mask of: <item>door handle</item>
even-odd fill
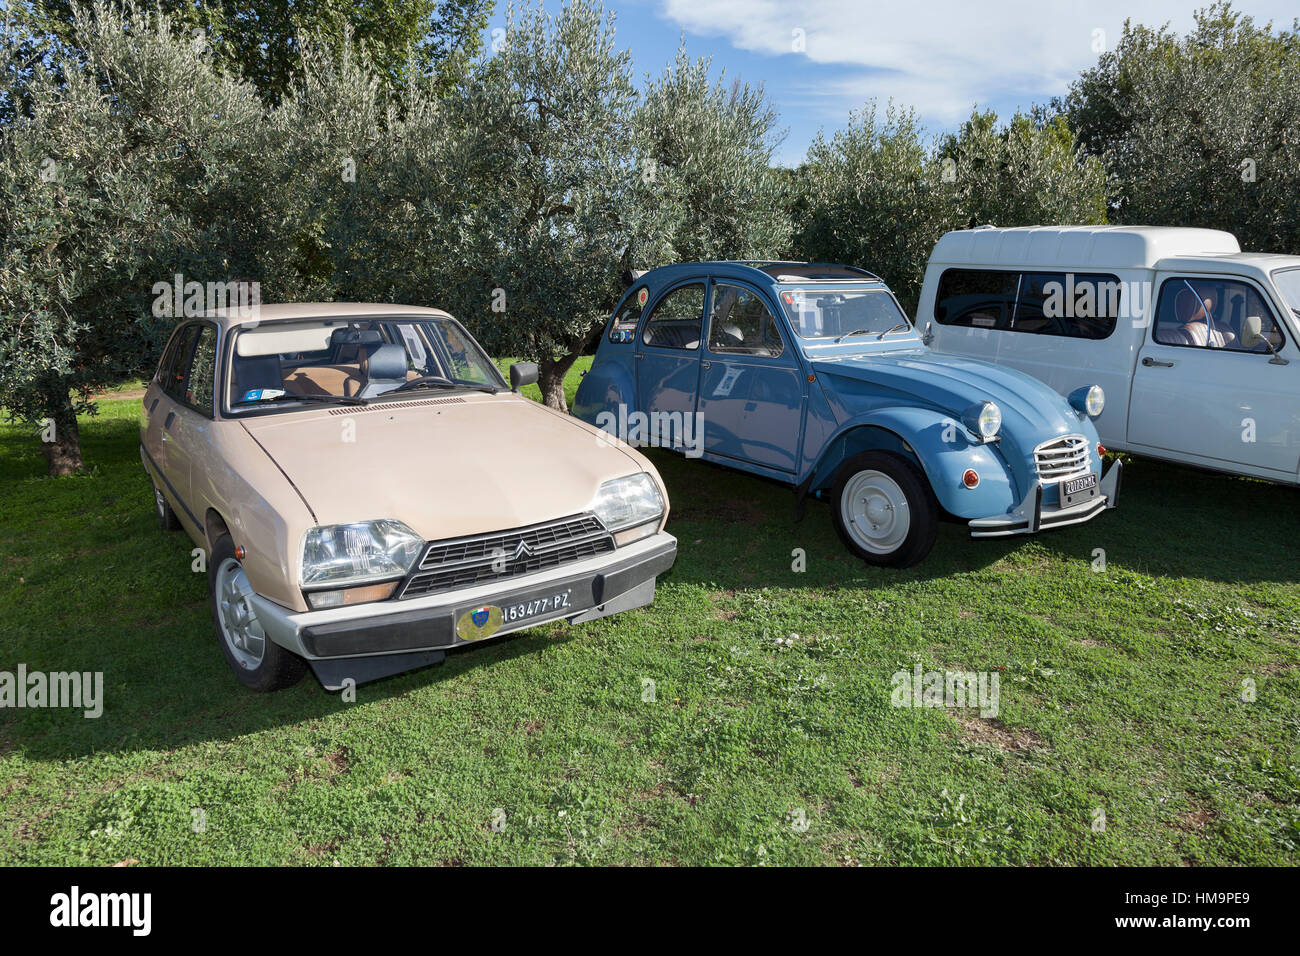
[[[644,353],[636,353],[635,357],[637,361],[645,359],[644,358]]]
[[[701,364],[703,369],[707,369],[711,368],[711,362],[707,361],[703,361]]]
[[[1171,362],[1165,362],[1157,360],[1148,356],[1143,358],[1141,364],[1146,367],[1173,367],[1175,363]]]
[[[166,430],[170,429],[176,417],[176,413],[174,411],[169,413],[164,423],[164,429]]]

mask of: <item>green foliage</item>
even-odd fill
[[[383,84],[396,88],[421,77],[433,77],[443,89],[455,84],[482,45],[482,33],[492,9],[492,0],[154,0],[137,4],[142,11],[159,10],[181,32],[207,45],[219,70],[251,81],[267,104],[279,103],[302,74],[304,37],[343,45],[345,37],[363,50]],[[76,0],[27,0],[19,4],[19,19],[34,37],[45,37],[58,48],[77,49]]]
[[[1245,247],[1277,252],[1300,252],[1300,66],[1300,23],[1276,32],[1233,10],[1229,4],[1218,3],[1197,14],[1194,30],[1182,38],[1166,27],[1158,30],[1128,23],[1116,49],[1107,53],[1075,83],[1063,106],[1084,147],[1105,160],[1114,178],[1111,217],[1120,222],[1212,227],[1234,231]]]
[[[1105,173],[1099,161],[1079,155],[1064,119],[1017,114],[1008,125],[999,127],[995,113],[975,111],[958,132],[931,149],[923,142],[915,113],[890,106],[883,121],[872,104],[829,140],[820,134],[810,149],[806,164],[796,173],[801,194],[796,210],[796,249],[808,258],[862,265],[883,276],[909,311],[914,309],[928,256],[939,236],[950,230],[988,222],[1002,226],[1105,221]]]

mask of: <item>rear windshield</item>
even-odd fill
[[[856,334],[877,337],[889,332],[900,333],[910,331],[910,324],[891,293],[884,287],[855,289],[811,287],[782,290],[778,297],[795,332],[803,339],[837,338]]]

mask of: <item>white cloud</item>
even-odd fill
[[[1169,22],[1181,32],[1191,27],[1193,11],[1210,3],[1157,0],[1135,7],[1130,0],[1009,0],[987,5],[957,0],[886,4],[842,0],[662,0],[662,15],[697,35],[723,37],[738,49],[771,55],[792,55],[792,68],[814,64],[841,67],[825,82],[818,71],[788,77],[807,107],[841,118],[869,98],[915,107],[926,123],[950,127],[965,117],[973,104],[1015,101],[1027,106],[1066,92],[1071,81],[1097,59],[1095,30],[1103,31],[1105,46],[1114,47],[1126,17],[1153,27]],[[1239,1],[1234,7],[1263,21],[1290,26],[1295,6],[1271,0]],[[804,49],[795,47],[801,30]]]

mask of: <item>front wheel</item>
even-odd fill
[[[849,458],[838,470],[834,486],[834,514],[837,531],[849,550],[869,564],[899,568],[909,567],[921,561],[931,550],[937,535],[939,509],[933,493],[924,477],[912,463],[893,453],[869,450]]]
[[[153,489],[156,515],[159,520],[161,528],[165,531],[173,531],[181,529],[180,521],[161,490],[155,482]]]
[[[295,684],[303,677],[307,666],[303,659],[274,643],[265,633],[250,599],[254,592],[231,539],[227,534],[216,541],[209,559],[209,587],[211,611],[217,638],[228,664],[240,682],[253,690],[267,692],[286,688]]]

